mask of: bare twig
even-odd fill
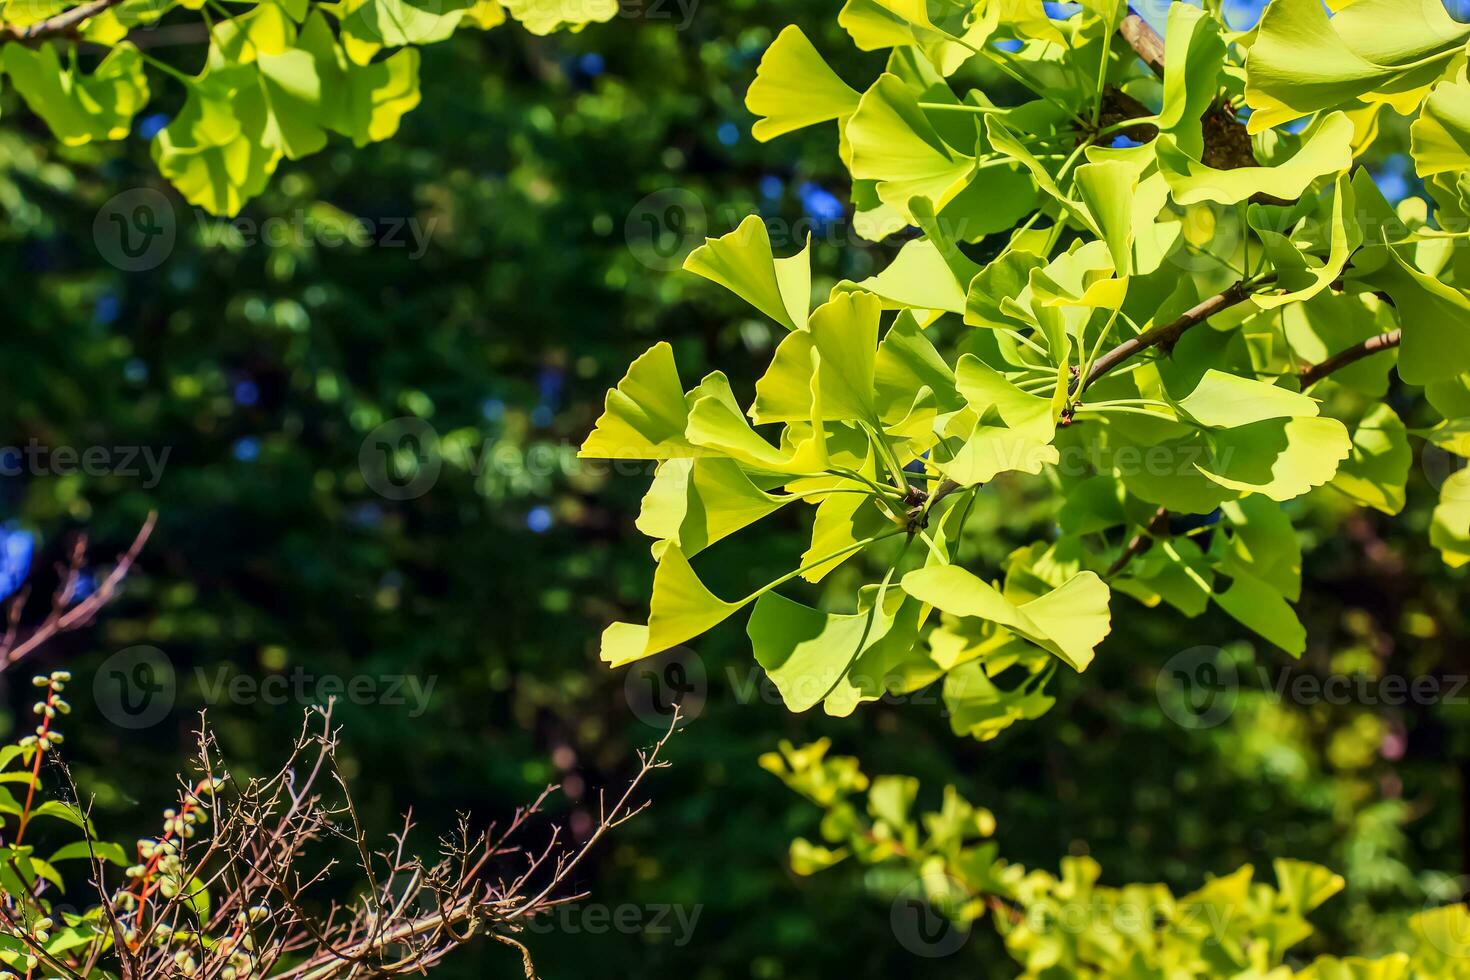
[[[13,665],[57,634],[88,625],[96,614],[114,598],[119,587],[132,568],[155,527],[157,511],[150,513],[126,553],[119,557],[113,569],[89,596],[67,609],[76,590],[85,548],[85,539],[80,539],[72,551],[71,565],[55,595],[51,612],[25,639],[16,642],[12,630],[7,630],[6,640],[0,651],[4,668]],[[19,617],[14,603],[24,603],[24,597],[12,601],[12,616]]]

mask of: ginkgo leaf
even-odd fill
[[[864,291],[842,291],[812,312],[806,330],[790,333],[778,346],[770,367],[758,382],[750,416],[757,424],[804,420],[861,421],[876,425],[880,422],[874,402],[875,386],[874,376],[881,303],[875,295]]]
[[[716,372],[702,382],[691,404],[685,433],[689,442],[698,447],[726,455],[747,466],[774,473],[811,473],[824,471],[827,463],[825,433],[818,427],[810,437],[788,451],[773,446],[752,429],[735,399],[723,374]],[[813,413],[820,414],[820,406],[814,403]]]
[[[768,228],[758,215],[750,215],[733,231],[717,239],[710,239],[690,253],[684,261],[684,269],[724,286],[771,318],[791,330],[803,329],[806,325],[811,297],[811,282],[808,244],[797,255],[778,259],[773,255]]]
[[[1306,915],[1343,890],[1346,883],[1343,877],[1319,865],[1308,862],[1279,858],[1273,861],[1273,869],[1282,903],[1298,915]]]
[[[655,539],[654,552],[656,559],[661,553],[665,542],[672,542],[687,558],[729,535],[760,520],[797,498],[789,495],[771,494],[758,487],[736,463],[727,459],[709,458],[705,459],[670,459],[661,464],[644,499],[636,525],[641,532]]]
[[[1244,493],[1261,493],[1276,501],[1290,500],[1332,480],[1340,462],[1349,456],[1352,444],[1345,427],[1335,419],[1316,417],[1297,417],[1286,419],[1276,418],[1211,432],[1212,452],[1208,462],[1195,464],[1202,474],[1221,486]]]
[[[987,115],[984,122],[987,139],[994,149],[1024,166],[1040,189],[1065,209],[1081,226],[1095,235],[1101,236],[1092,216],[1085,208],[1062,191],[1054,177],[998,115]]]
[[[1305,363],[1319,363],[1334,354],[1395,326],[1391,307],[1378,301],[1376,297],[1333,292],[1329,290],[1318,293],[1308,301],[1284,305],[1279,311],[1284,334],[1284,342],[1293,357]],[[1387,352],[1368,358],[1364,358],[1335,372],[1330,376],[1332,384],[1345,385],[1374,397],[1382,397],[1387,391],[1389,374],[1395,361],[1393,352]]]
[[[1173,200],[1182,205],[1211,201],[1226,205],[1238,203],[1260,192],[1286,199],[1298,198],[1318,177],[1346,172],[1352,165],[1353,124],[1344,112],[1333,112],[1316,123],[1295,155],[1279,165],[1267,167],[1243,167],[1227,170],[1215,169],[1189,156],[1169,133],[1160,134],[1156,142],[1159,169],[1169,184]]]
[[[937,465],[947,477],[965,486],[988,482],[999,472],[1016,471],[1038,473],[1044,465],[1056,463],[1060,457],[1051,442],[1055,431],[1052,400],[1022,391],[972,354],[960,358],[956,377],[957,389],[974,413],[974,422],[963,435],[963,444],[953,452],[951,459]]]
[[[1405,504],[1405,486],[1413,458],[1405,427],[1390,405],[1380,404],[1369,411],[1354,430],[1351,456],[1342,463],[1331,484],[1361,503],[1388,514],[1398,514]]]
[[[211,27],[207,67],[215,69],[253,63],[261,56],[282,54],[291,48],[296,37],[296,29],[284,8],[274,3],[260,4],[241,16],[218,22]]]
[[[1258,579],[1243,572],[1234,576],[1229,588],[1214,595],[1215,602],[1236,620],[1295,657],[1300,657],[1305,650],[1306,642],[1305,630],[1295,612],[1280,592]]]
[[[1165,37],[1163,107],[1157,119],[1158,130],[1171,134],[1180,150],[1193,159],[1199,159],[1203,152],[1201,117],[1214,101],[1219,85],[1218,78],[1224,63],[1225,47],[1218,22],[1203,10],[1188,4],[1171,4],[1168,9]]]
[[[967,324],[1004,329],[1030,325],[1024,321],[1018,320],[1003,304],[1004,299],[1017,297],[1029,284],[1031,271],[1047,266],[1047,259],[1030,251],[1010,250],[997,257],[982,269],[971,282],[967,295],[964,319]]]
[[[397,132],[402,116],[417,106],[420,100],[419,75],[420,55],[416,49],[404,50],[365,66],[354,64],[333,37],[324,17],[314,10],[302,26],[296,45],[315,59],[317,76],[320,80],[320,100],[316,107],[317,119],[323,127],[349,137],[359,146],[390,138]]]
[[[1055,703],[1055,699],[1045,693],[1046,682],[1051,678],[1051,671],[1031,675],[1011,690],[1003,689],[986,674],[984,666],[978,660],[959,665],[945,674],[942,695],[953,733],[985,741],[993,738],[1018,721],[1035,719],[1045,714]]]
[[[1198,545],[1188,537],[1179,537],[1160,541],[1146,553],[1131,560],[1121,574],[1110,583],[1115,590],[1129,595],[1150,607],[1164,601],[1188,617],[1198,616],[1206,609],[1213,591],[1214,574]]]
[[[876,190],[880,200],[904,214],[911,215],[908,204],[913,197],[925,197],[940,211],[963,190],[974,170],[975,158],[948,146],[927,118],[910,89],[895,75],[885,72],[864,95],[843,130],[851,151],[850,169],[854,177],[877,179]]]
[[[42,118],[61,142],[72,147],[96,140],[121,140],[129,134],[135,114],[149,101],[149,88],[140,53],[133,44],[124,41],[113,48],[90,75],[79,71],[74,65],[62,68],[55,45],[48,41],[33,49],[20,44],[6,45],[4,66],[16,89],[33,112]]]
[[[693,448],[684,436],[689,412],[670,344],[660,341],[634,361],[619,384],[607,394],[604,412],[579,450],[578,456],[617,459],[664,459],[691,454]]]
[[[941,74],[947,77],[973,55],[975,47],[983,40],[985,28],[977,22],[964,32],[965,43],[961,43],[931,20],[926,0],[848,0],[838,14],[838,22],[849,34],[860,49],[871,50],[912,45],[920,48]],[[961,20],[966,18],[967,12],[957,4],[951,15]]]
[[[879,422],[874,403],[874,376],[881,303],[873,293],[859,291],[840,293],[811,313],[807,328],[818,356],[816,367],[822,419]]]
[[[1306,417],[1319,415],[1318,403],[1308,396],[1282,387],[1213,369],[1208,370],[1191,393],[1178,402],[1179,407],[1201,425],[1216,428],[1231,428],[1269,419]]]
[[[1344,172],[1337,179],[1332,200],[1332,212],[1326,224],[1330,237],[1329,254],[1319,267],[1309,269],[1303,260],[1300,282],[1288,283],[1284,263],[1277,261],[1278,282],[1290,288],[1280,294],[1254,293],[1251,300],[1262,309],[1272,309],[1291,303],[1303,302],[1319,294],[1340,277],[1352,254],[1363,242],[1362,232],[1356,213],[1356,199],[1350,178]],[[1269,250],[1274,243],[1285,254],[1290,255],[1294,244],[1286,237],[1261,227],[1252,219],[1251,224]],[[1251,209],[1252,216],[1260,213],[1254,205]],[[1294,253],[1304,258],[1305,251]]]
[[[1290,600],[1295,601],[1301,596],[1302,550],[1290,519],[1281,505],[1260,495],[1251,495],[1239,500],[1225,503],[1221,505],[1222,527],[1227,532],[1212,537],[1209,556],[1219,571],[1225,575],[1247,574],[1267,584]]]
[[[1078,193],[1092,218],[1113,260],[1116,275],[1121,279],[1132,275],[1133,235],[1133,205],[1138,186],[1138,174],[1135,168],[1121,162],[1110,161],[1086,164],[1076,169],[1075,176]]]
[[[575,32],[590,24],[610,21],[619,14],[619,0],[499,0],[509,13],[532,34],[545,35],[565,29]]]
[[[477,0],[472,5],[465,9],[462,20],[462,24],[467,24],[483,30],[489,30],[502,24],[506,21],[507,15],[505,8],[498,0]]]
[[[907,653],[917,639],[917,605],[896,588],[882,590],[870,607],[853,614],[835,614],[814,609],[769,592],[756,602],[747,629],[755,657],[777,688],[789,710],[800,713],[824,701],[828,715],[847,716],[860,702],[879,699],[887,690],[888,665],[883,660]]]
[[[900,312],[880,343],[874,367],[875,406],[883,422],[897,422],[911,410],[915,392],[926,388],[933,393],[938,411],[947,414],[958,410],[965,402],[957,391],[954,373],[926,336],[912,315]]]
[[[1428,177],[1445,172],[1461,172],[1470,167],[1470,80],[1463,69],[1458,79],[1444,81],[1435,86],[1411,127],[1411,152],[1417,176]]]
[[[763,55],[754,80],[746,93],[745,106],[759,118],[751,129],[755,138],[762,142],[804,127],[845,117],[857,109],[860,95],[837,76],[798,27],[790,25],[781,32]]]
[[[447,39],[458,26],[465,11],[475,0],[339,0],[322,6],[336,15],[340,25],[341,39],[345,51],[355,63],[366,66],[381,49],[435,43]],[[595,0],[578,0],[577,6],[582,9]]]
[[[259,69],[253,64],[213,70],[188,84],[184,108],[155,138],[151,150],[160,172],[172,182],[186,200],[218,215],[231,216],[264,188],[281,157],[281,149],[265,140],[270,111],[259,81]]]
[[[926,237],[905,243],[891,263],[876,275],[850,286],[878,295],[888,308],[923,310],[963,313],[966,308],[967,282],[960,281],[935,244]],[[839,284],[839,289],[848,288],[847,284]]]
[[[817,506],[809,546],[801,557],[800,565],[807,570],[800,576],[808,582],[817,582],[858,553],[854,546],[859,542],[873,537],[892,526],[888,518],[874,504],[870,496],[846,492],[830,494]]]
[[[1391,296],[1402,325],[1402,338],[1399,353],[1399,370],[1404,382],[1420,385],[1451,378],[1470,369],[1470,293],[1425,274],[1411,264],[1403,255],[1401,247],[1387,246],[1389,261],[1366,278]]]
[[[1444,562],[1451,567],[1459,567],[1470,561],[1470,468],[1461,468],[1452,473],[1441,486],[1439,501],[1432,514],[1429,536],[1430,543],[1441,552]]]
[[[1422,100],[1425,89],[1441,76],[1470,36],[1470,25],[1453,21],[1441,0],[1356,0],[1330,17],[1319,0],[1273,0],[1266,9],[1248,53],[1245,98],[1252,109],[1248,130],[1255,134],[1312,113],[1339,107],[1358,99],[1388,103],[1406,115]]]
[[[615,621],[602,634],[601,659],[616,668],[663,651],[702,634],[735,613],[749,600],[731,603],[718,598],[703,585],[678,547],[670,545],[664,549],[656,569],[650,606],[649,623],[645,626]]]
[[[1046,649],[1080,673],[1092,661],[1095,648],[1111,630],[1108,612],[1109,590],[1106,584],[1092,572],[1082,572],[1061,587],[1036,599],[1017,605],[1006,598],[1000,591],[968,571],[954,565],[934,565],[908,572],[900,583],[907,594],[954,616],[978,618],[1001,625]]]
[[[260,76],[260,84],[267,108],[266,125],[261,137],[264,142],[279,149],[287,159],[299,159],[323,149],[328,136],[320,121],[320,107],[323,96],[323,83],[318,71],[318,61],[308,52],[295,47],[278,53],[260,53],[256,61]]]

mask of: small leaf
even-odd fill
[[[1277,166],[1243,167],[1227,170],[1215,169],[1189,156],[1170,133],[1161,134],[1156,143],[1160,171],[1168,182],[1173,199],[1179,204],[1186,205],[1210,201],[1228,205],[1244,201],[1258,192],[1285,199],[1296,199],[1319,177],[1343,173],[1352,166],[1353,123],[1344,112],[1333,112],[1314,125],[1295,155]]]
[[[579,457],[619,459],[665,459],[692,454],[693,446],[684,438],[689,412],[670,344],[660,341],[631,364],[624,378],[607,394],[604,412],[579,450]]]
[[[108,861],[125,868],[133,863],[120,845],[111,842],[82,840],[65,845],[50,856],[49,861],[54,864],[61,861],[79,859],[92,860],[94,853],[97,858]]]
[[[16,88],[32,111],[42,117],[60,142],[73,147],[97,140],[122,140],[130,133],[134,115],[148,103],[150,93],[141,55],[135,46],[125,41],[114,47],[91,74],[82,73],[73,65],[63,70],[55,46],[49,41],[34,49],[21,44],[6,45],[4,66]]]
[[[1381,403],[1368,412],[1354,431],[1351,455],[1340,466],[1331,484],[1360,502],[1388,514],[1398,514],[1405,504],[1405,486],[1413,458],[1405,427],[1391,407]]]
[[[783,29],[764,54],[745,99],[746,107],[758,117],[752,131],[756,139],[763,142],[804,127],[848,116],[857,108],[860,95],[834,73],[801,30],[793,24]]]
[[[1110,631],[1107,585],[1092,572],[1081,572],[1060,588],[1020,605],[1013,604],[998,591],[972,573],[953,565],[934,565],[907,573],[901,583],[905,592],[954,616],[975,617],[1004,626],[1048,650],[1080,673],[1092,661],[1094,649]]]
[[[707,239],[705,244],[693,250],[684,261],[684,269],[724,286],[791,331],[805,328],[810,307],[811,284],[808,246],[794,256],[778,259],[774,257],[767,227],[758,215],[750,215],[733,231],[718,239]]]

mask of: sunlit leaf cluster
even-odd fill
[[[445,40],[459,29],[492,29],[512,18],[536,35],[612,19],[618,11],[616,0],[343,0],[313,5],[304,0],[96,0],[78,5],[10,0],[0,7],[0,66],[29,109],[67,146],[126,139],[160,83],[183,88],[183,108],[152,136],[152,154],[159,170],[189,202],[217,215],[232,216],[264,189],[283,158],[292,161],[319,152],[334,134],[361,146],[393,137],[404,114],[420,104],[420,47]],[[186,45],[185,66],[150,53],[156,31],[198,28],[201,43]]]
[[[1465,65],[1470,32],[1435,0],[1358,0],[1330,13],[1314,0],[1274,0],[1251,32],[1231,31],[1218,5],[1171,5],[1163,41],[1122,3],[1091,0],[1063,20],[1037,0],[967,3],[849,0],[837,18],[858,49],[888,52],[886,69],[862,89],[837,74],[799,27],[786,28],[767,49],[746,98],[758,140],[835,122],[841,159],[851,176],[854,232],[902,245],[884,270],[814,297],[808,249],[781,257],[758,215],[689,254],[684,268],[732,291],[785,331],[749,399],[717,371],[689,387],[664,343],[634,362],[581,451],[588,456],[657,461],[639,521],[657,559],[648,624],[614,623],[603,637],[602,659],[617,667],[687,642],[748,606],[753,653],[792,709],[849,714],[858,703],[940,682],[955,731],[984,739],[1051,706],[1045,684],[1055,670],[1085,671],[1121,605],[1168,606],[1191,618],[1215,606],[1270,643],[1300,657],[1309,640],[1297,615],[1302,561],[1291,502],[1320,493],[1392,515],[1402,510],[1416,443],[1464,457],[1470,401],[1469,122]],[[810,510],[810,547],[777,579],[728,597],[706,587],[699,553],[785,508]],[[1031,481],[1055,500],[1050,531],[989,568],[960,552],[972,499],[994,480]],[[1430,196],[1390,204],[1360,162],[1388,113],[1409,117],[1414,165]],[[1470,487],[1462,469],[1444,479],[1429,538],[1451,566],[1470,561]],[[866,585],[811,606],[777,591],[798,579],[817,583],[843,563],[865,571]]]
[[[1176,896],[1163,884],[1100,885],[1104,870],[1090,857],[1063,857],[1057,874],[1012,863],[1000,856],[995,817],[946,786],[939,809],[921,810],[919,780],[895,775],[867,777],[854,757],[828,755],[830,742],[823,740],[797,748],[788,742],[762,758],[761,765],[822,810],[819,843],[798,837],[790,848],[793,871],[807,876],[850,860],[867,866],[870,886],[899,902],[914,901],[943,913],[957,930],[967,930],[988,915],[1024,978],[1056,980],[1125,977],[1215,978],[1220,977],[1412,980],[1465,977],[1470,969],[1469,912],[1464,905],[1450,905],[1413,914],[1396,938],[1394,951],[1375,956],[1320,956],[1306,962],[1297,947],[1315,934],[1307,916],[1343,889],[1344,879],[1318,864],[1286,859],[1273,861],[1275,885],[1258,880],[1251,865],[1209,880],[1191,893]],[[951,950],[930,935],[933,950]]]

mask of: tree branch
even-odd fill
[[[75,591],[80,562],[83,557],[80,545],[73,558],[73,566],[63,580],[56,596],[50,615],[23,640],[11,647],[14,637],[9,635],[0,644],[0,667],[9,667],[57,634],[87,625],[101,608],[110,602],[137,560],[156,524],[157,512],[153,511],[149,515],[126,553],[120,556],[114,568],[89,596],[67,609]],[[17,608],[12,615],[19,617]]]
[[[1334,372],[1374,353],[1399,346],[1401,341],[1401,329],[1396,329],[1369,338],[1337,353],[1303,371],[1300,376],[1301,389],[1305,391],[1324,378]]]
[[[1185,332],[1215,314],[1245,301],[1251,295],[1246,281],[1238,281],[1221,292],[1204,300],[1172,321],[1152,328],[1116,346],[1095,361],[1086,378],[1080,382],[1076,394],[1080,395],[1086,388],[1133,355],[1151,347],[1160,347],[1167,353]]]
[[[1142,17],[1130,11],[1118,27],[1118,32],[1155,74],[1162,78],[1164,74],[1165,43],[1162,38]]]
[[[27,25],[0,24],[0,43],[9,42],[33,43],[53,37],[70,35],[85,21],[119,4],[123,0],[91,0],[46,19]]]
[[[1228,101],[1215,101],[1207,109],[1201,119],[1204,137],[1203,164],[1218,169],[1231,169],[1257,165],[1250,136],[1245,126],[1236,116]],[[1130,45],[1141,60],[1160,78],[1165,75],[1165,41],[1142,17],[1130,11],[1118,28],[1118,34]]]
[[[1166,508],[1160,506],[1148,524],[1130,540],[1128,544],[1106,571],[1103,577],[1111,578],[1128,566],[1133,559],[1146,552],[1152,547],[1155,539],[1166,534],[1169,526],[1169,514]]]

